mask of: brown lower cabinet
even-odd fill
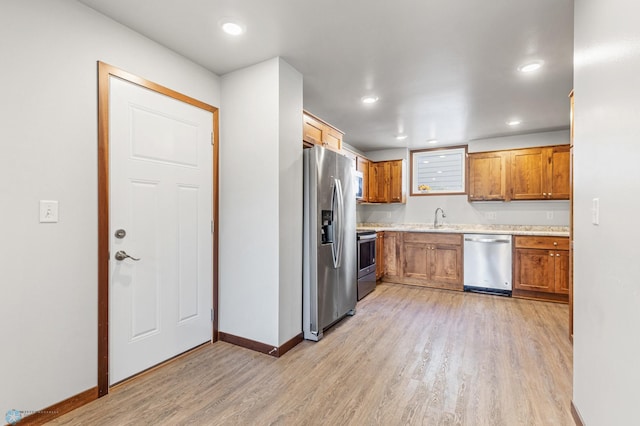
[[[417,232],[384,232],[384,259],[385,269],[384,280],[389,281],[438,288],[457,290],[463,290],[462,269],[462,234],[429,233]]]
[[[385,231],[378,234],[377,256],[383,257],[376,262],[383,265],[382,273],[384,281],[463,291],[463,234],[455,234],[419,232],[399,232]],[[565,237],[514,236],[513,297],[529,298],[567,303],[569,291],[569,239]]]
[[[376,281],[382,278],[384,274],[384,232],[377,232],[376,237],[376,248],[375,246],[376,254]]]
[[[384,273],[383,277],[392,281],[399,278],[398,257],[398,243],[401,239],[401,232],[395,232],[385,231],[383,237],[383,253]]]
[[[564,302],[568,302],[569,286],[569,238],[563,237],[514,236],[513,296]]]

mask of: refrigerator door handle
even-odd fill
[[[340,179],[335,179],[335,186],[337,190],[337,209],[338,207],[337,216],[338,217],[337,224],[338,226],[336,232],[337,238],[337,253],[335,265],[338,269],[341,265],[343,251],[344,239],[344,204],[342,187]]]
[[[335,178],[332,185],[331,209],[332,213],[333,225],[333,241],[331,242],[332,258],[334,268],[338,268],[338,251],[339,227],[338,196],[338,186],[337,181]]]

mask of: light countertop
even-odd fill
[[[548,236],[569,237],[569,228],[565,226],[516,225],[495,225],[485,224],[481,225],[473,224],[443,224],[434,229],[433,224],[405,224],[383,223],[360,223],[356,225],[358,231],[363,230],[406,232],[459,233],[493,234],[512,235]]]

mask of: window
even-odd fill
[[[466,194],[466,160],[467,146],[459,147],[441,149],[419,150],[411,151],[411,195],[432,195],[455,194]]]

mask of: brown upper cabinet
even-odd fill
[[[497,200],[501,201],[518,200],[568,200],[570,196],[570,145],[529,148],[513,150],[477,153],[469,154],[469,201],[480,201]]]
[[[556,146],[551,148],[550,157],[547,167],[548,171],[548,184],[549,191],[547,195],[549,199],[558,199],[569,200],[571,195],[571,148],[568,144],[563,146]]]
[[[344,133],[320,119],[305,111],[303,111],[303,143],[310,144],[320,145],[337,152],[340,152],[342,147],[342,141]]]
[[[369,167],[369,188],[368,201],[374,203],[386,203],[389,197],[389,188],[388,184],[389,178],[389,163],[385,161],[380,162],[370,162]]]
[[[369,201],[369,173],[370,161],[363,157],[358,156],[356,159],[356,170],[362,173],[363,177],[362,200],[360,201],[365,202]]]
[[[405,160],[389,160],[391,161],[369,162],[369,186],[368,201],[374,203],[406,203],[405,165]]]
[[[405,160],[394,160],[389,162],[389,202],[394,203],[406,203],[406,188],[404,175],[405,165]]]
[[[511,163],[510,167],[511,189],[510,196],[512,200],[569,199],[570,191],[570,145],[556,146],[515,150],[511,152]]]
[[[474,201],[497,200],[503,201],[507,199],[507,176],[508,152],[502,151],[492,152],[473,154],[469,154],[468,163],[469,161],[469,200]]]

